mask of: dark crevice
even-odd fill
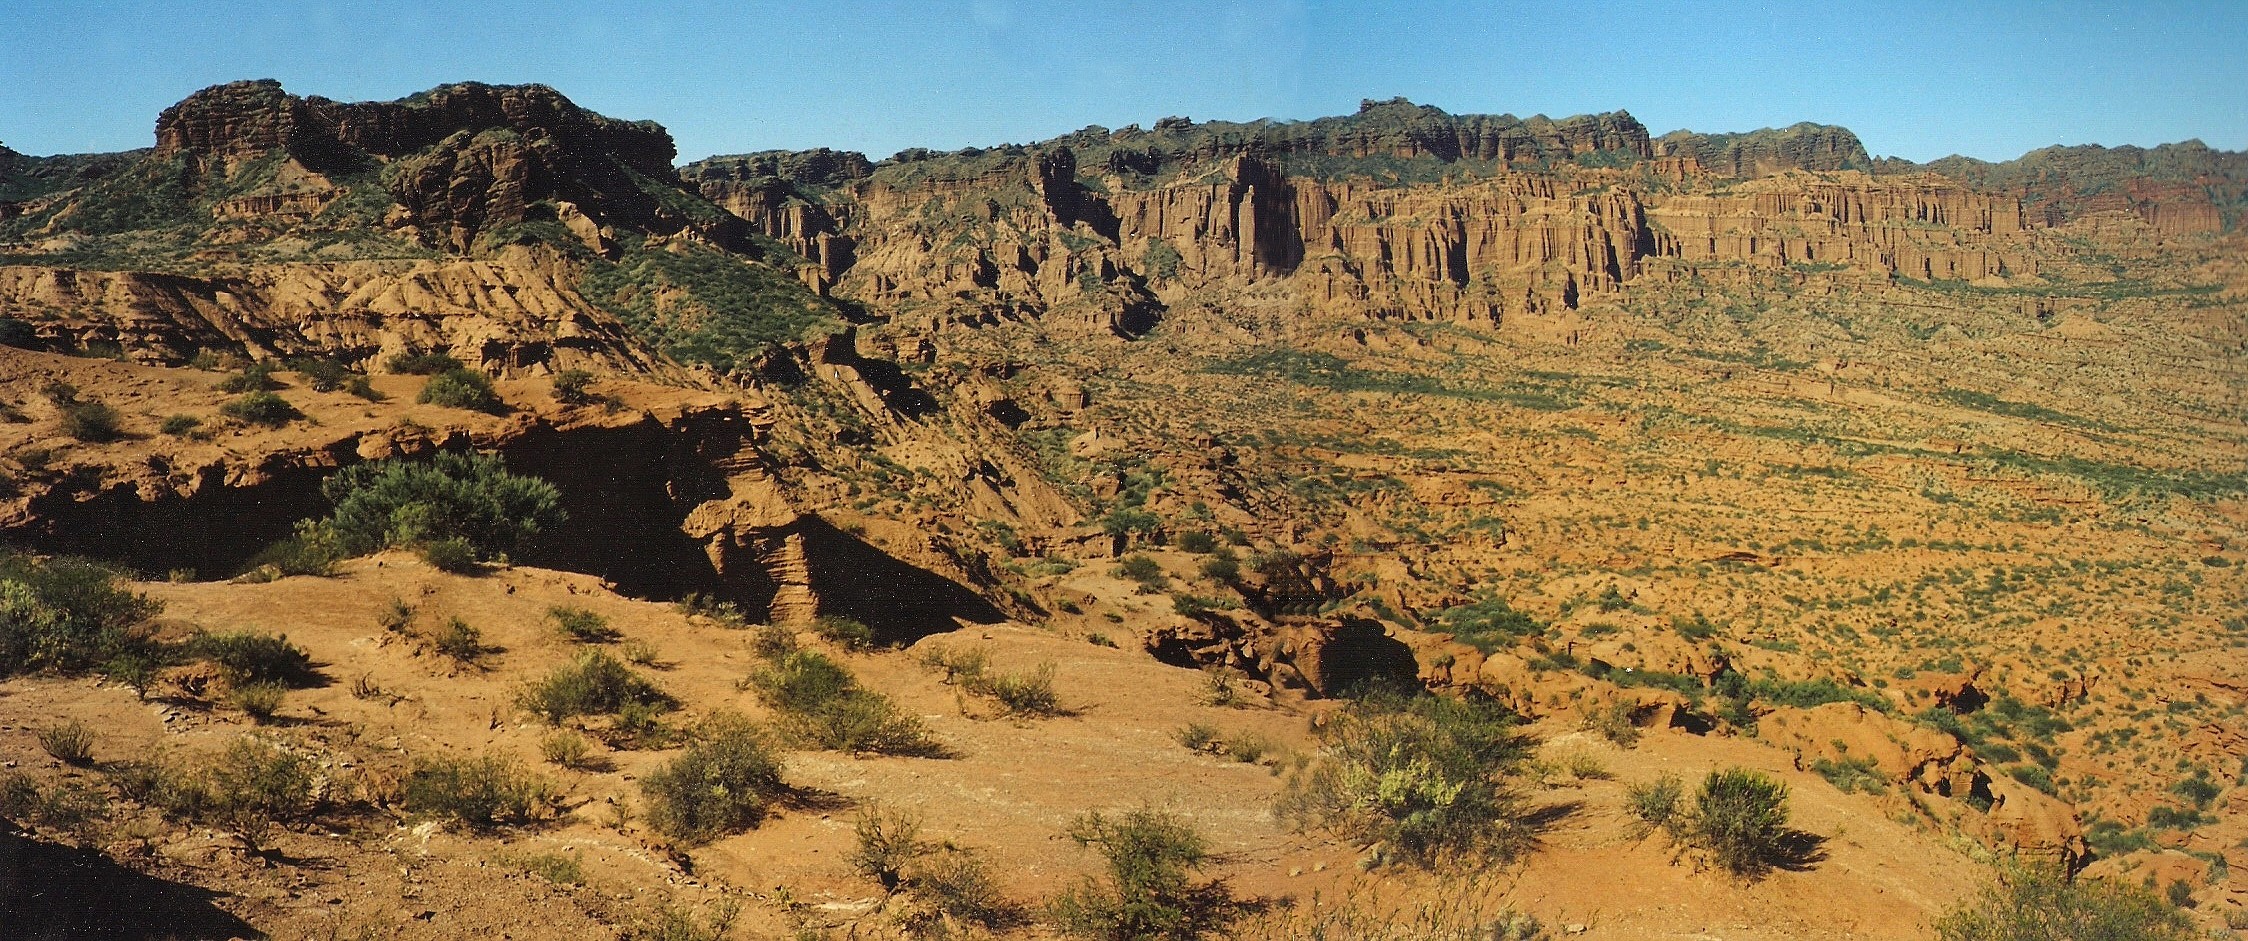
[[[0,821],[0,934],[13,941],[190,941],[267,937],[264,933],[214,904],[218,893],[152,876],[124,867],[100,853],[45,842],[12,832]]]

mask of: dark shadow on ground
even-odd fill
[[[217,893],[146,875],[120,865],[97,852],[40,841],[0,826],[0,936],[15,941],[217,941],[234,938],[266,938],[265,934],[213,904]]]

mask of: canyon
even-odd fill
[[[595,115],[546,86],[447,85],[395,102],[343,103],[250,81],[205,89],[159,115],[152,150],[0,162],[0,537],[32,553],[85,556],[125,568],[175,621],[278,630],[412,704],[315,687],[291,694],[307,752],[399,774],[413,755],[475,748],[534,757],[540,730],[508,709],[506,685],[568,653],[540,625],[545,606],[590,603],[670,658],[658,676],[700,714],[742,704],[750,625],[866,625],[876,648],[836,654],[959,745],[950,759],[794,752],[788,768],[839,801],[907,803],[953,833],[978,833],[1023,897],[1062,886],[1055,830],[1087,792],[1184,804],[1224,850],[1223,875],[1272,898],[1351,890],[1342,873],[1365,869],[1416,900],[1446,892],[1384,865],[1383,847],[1281,827],[1267,814],[1283,765],[1226,767],[1168,741],[1181,721],[1252,727],[1307,763],[1357,690],[1388,684],[1500,704],[1536,730],[1546,771],[1525,789],[1563,821],[1488,899],[1605,938],[1739,920],[1757,937],[1923,937],[1992,853],[2085,877],[2179,886],[2209,925],[2248,909],[2248,691],[2242,688],[2247,562],[2248,156],[2200,146],[2045,149],[2008,163],[1879,159],[1839,126],[1653,135],[1630,115],[1455,115],[1397,98],[1317,121],[1161,121],[960,152],[778,151],[678,160],[662,126]],[[835,865],[852,835],[814,802],[703,848],[673,844],[616,810],[657,753],[618,748],[607,771],[570,772],[571,811],[518,839],[369,822],[283,838],[370,872],[413,857],[456,920],[440,924],[317,876],[337,912],[400,937],[442,937],[471,923],[563,937],[624,923],[600,891],[482,870],[528,844],[577,846],[610,886],[750,903],[759,930],[892,931],[883,906]],[[471,578],[392,550],[312,576],[261,568],[262,553],[328,510],[320,485],[343,467],[474,449],[556,486],[568,521]],[[1779,776],[1825,841],[1826,861],[1746,884],[1673,864],[1628,825],[1627,784],[1737,764]],[[33,755],[32,731],[57,714],[116,724],[141,748],[261,728],[185,695],[162,707],[89,674],[0,680],[0,753]],[[257,894],[268,865],[211,835],[171,834],[145,868],[185,884],[221,886],[259,929],[311,933],[325,915]],[[1059,665],[1066,717],[992,720],[917,663],[986,642],[1001,662]],[[449,668],[371,626],[391,594],[488,624],[499,668]],[[220,379],[258,362],[277,367],[296,418],[272,426],[228,418]],[[499,409],[446,408],[402,362],[438,353],[494,379]],[[535,929],[474,898],[565,898],[570,916]],[[82,400],[114,409],[118,433],[98,441],[64,433]],[[317,386],[319,363],[365,379],[370,396]],[[1684,911],[1601,873],[1626,870],[1688,902]],[[1603,774],[1554,772],[1583,753]],[[1071,756],[1046,778],[1039,750]]]

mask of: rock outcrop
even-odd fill
[[[1700,170],[1724,176],[1747,179],[1773,175],[1791,170],[1828,171],[1871,168],[1873,162],[1857,136],[1847,128],[1803,122],[1781,129],[1766,128],[1751,132],[1706,134],[1682,130],[1663,135],[1652,142],[1655,156],[1692,158]]]

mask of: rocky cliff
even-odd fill
[[[1857,136],[1846,128],[1805,122],[1781,129],[1768,128],[1750,132],[1707,134],[1683,130],[1668,133],[1652,142],[1657,156],[1692,158],[1702,170],[1739,179],[1761,177],[1792,170],[1827,171],[1870,168],[1873,162]]]

